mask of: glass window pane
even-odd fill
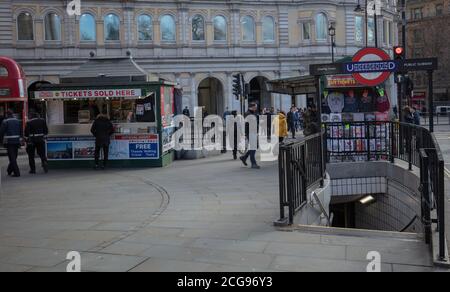
[[[264,18],[263,25],[263,35],[264,41],[274,41],[275,39],[275,27],[273,18],[269,16],[268,16]]]
[[[80,18],[80,37],[81,41],[95,41],[96,39],[96,25],[95,20],[93,16],[89,14],[82,14]]]
[[[303,39],[306,40],[310,40],[311,38],[311,33],[310,29],[311,29],[310,23],[303,23]]]
[[[195,41],[201,41],[205,40],[205,25],[203,17],[199,15],[196,15],[192,20],[192,39]]]
[[[242,36],[244,41],[254,41],[255,39],[255,26],[253,18],[249,16],[245,16],[242,20]]]
[[[175,21],[173,17],[169,15],[166,15],[161,18],[161,37],[162,41],[175,41],[176,39],[176,26]]]
[[[54,13],[50,13],[48,14],[47,14],[44,21],[45,21],[45,40],[50,41],[57,41],[61,40],[61,26],[60,17]]]
[[[316,16],[316,30],[317,40],[325,40],[327,39],[328,25],[326,14],[320,13]]]
[[[33,25],[33,19],[30,13],[22,13],[18,16],[17,20],[18,36],[18,40],[34,40]]]
[[[355,19],[355,41],[359,43],[362,43],[363,41],[363,34],[364,29],[363,22],[363,17],[359,16],[356,16]]]
[[[369,18],[368,21],[368,41],[369,43],[373,43],[375,40],[375,23],[374,18]]]
[[[118,16],[114,14],[107,14],[109,15],[105,16],[104,22],[105,34],[105,40],[110,41],[116,41],[120,40],[120,20]]]
[[[140,15],[138,19],[138,28],[139,40],[142,41],[151,41],[153,37],[153,29],[152,18],[148,15]]]
[[[6,68],[2,66],[0,66],[0,77],[8,77],[8,72]]]
[[[225,18],[221,16],[218,16],[214,18],[214,40],[217,41],[226,41],[227,37],[227,24]]]

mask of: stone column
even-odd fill
[[[256,41],[257,47],[262,46],[264,42],[263,35],[262,24],[263,26],[262,22],[256,22]]]
[[[161,39],[160,24],[159,20],[154,20],[153,23],[154,33],[153,38],[154,36],[154,44],[157,46],[161,44]]]
[[[97,46],[100,47],[104,47],[105,45],[104,27],[104,23],[103,20],[96,20],[96,27],[97,31],[96,32],[97,42]]]
[[[214,41],[214,29],[213,22],[209,21],[207,21],[206,23],[205,21],[206,28],[205,26],[206,38],[206,43],[208,47],[213,45]]]
[[[44,32],[44,22],[42,18],[36,18],[35,23],[35,27],[34,36],[36,47],[40,47],[43,46],[44,42],[44,37],[45,39]]]

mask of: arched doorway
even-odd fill
[[[271,94],[267,91],[266,84],[268,80],[267,78],[260,76],[253,78],[250,82],[250,88],[249,103],[255,102],[254,103],[258,104],[258,109],[260,110],[264,108],[268,108],[272,107],[271,98]]]
[[[201,82],[198,88],[198,103],[199,107],[204,107],[204,108],[208,114],[213,114],[222,116],[224,112],[224,89],[221,81],[215,78],[207,78]]]
[[[28,112],[30,113],[34,112],[38,113],[43,116],[45,115],[46,110],[45,106],[45,102],[43,102],[39,100],[34,99],[34,95],[33,92],[43,84],[51,84],[50,82],[46,81],[36,81],[31,84],[28,88]]]

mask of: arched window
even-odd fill
[[[139,40],[142,41],[151,41],[153,38],[153,27],[152,20],[151,16],[145,14],[138,16],[138,28]]]
[[[80,40],[83,41],[95,41],[96,39],[96,25],[94,17],[90,14],[85,13],[87,14],[82,14],[80,18]]]
[[[173,16],[169,15],[165,15],[161,17],[161,25],[160,23],[161,29],[161,40],[164,41],[168,41],[172,42],[176,40],[176,24],[174,19]]]
[[[227,39],[227,24],[226,19],[222,16],[216,16],[214,19],[213,23],[214,25],[214,40],[217,41],[226,41]]]
[[[45,24],[45,40],[48,41],[60,41],[61,39],[61,23],[60,18],[57,14],[53,13],[50,13],[45,16],[44,22]]]
[[[273,17],[269,16],[265,16],[263,20],[263,38],[265,42],[271,42],[275,41],[275,26]]]
[[[327,17],[324,13],[320,13],[316,15],[315,25],[316,23],[316,39],[319,40],[325,40],[327,39],[328,31],[328,22]]]
[[[21,41],[34,40],[33,18],[30,13],[25,12],[20,14],[17,18],[18,40]]]
[[[120,40],[120,20],[118,16],[114,14],[109,14],[105,16],[104,21],[104,26],[105,40],[108,41],[116,41]]]
[[[0,77],[8,77],[8,71],[4,66],[0,65]]]
[[[204,41],[205,39],[205,24],[204,19],[201,15],[197,15],[193,17],[192,22],[192,40],[195,41]]]
[[[242,33],[242,37],[243,41],[254,41],[255,39],[255,23],[253,17],[249,16],[245,16],[244,18],[243,16],[241,23]]]

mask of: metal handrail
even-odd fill
[[[312,196],[313,198],[318,204],[321,210],[322,214],[326,217],[327,221],[327,227],[330,227],[332,223],[331,220],[331,219],[324,207],[323,204],[317,195],[316,192],[312,192]],[[314,208],[313,201],[314,200],[311,200],[311,203]]]

